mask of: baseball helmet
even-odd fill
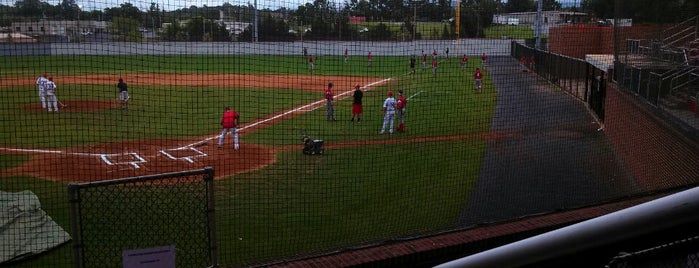
[[[389,97],[393,96],[393,91],[389,90],[387,94]]]
[[[399,90],[398,93],[399,95],[403,95],[403,90]]]
[[[328,82],[328,87],[333,87],[333,83],[331,81],[329,84]]]
[[[49,82],[50,81],[53,81],[53,77],[48,77]]]
[[[356,89],[359,89],[360,87],[359,83],[358,85],[357,83],[355,86]]]

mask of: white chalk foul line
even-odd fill
[[[263,124],[268,122],[288,115],[292,113],[303,111],[312,111],[323,106],[319,104],[322,104],[327,100],[323,99],[311,103],[300,106],[283,113],[276,115],[272,117],[253,122],[243,127],[238,128],[238,131],[242,131],[248,128]],[[175,149],[182,149],[199,145],[218,138],[218,135],[200,141],[177,148]],[[359,88],[369,88],[381,84],[385,83],[392,80],[392,78],[388,78],[370,83]],[[336,96],[340,97],[351,93],[355,90],[349,90],[341,93]]]
[[[108,165],[116,165],[129,164],[136,168],[141,168],[138,164],[148,162],[137,153],[108,154],[98,153],[69,152],[58,150],[28,149],[0,148],[0,150],[29,153],[43,153],[62,154],[86,156],[97,157]],[[286,116],[292,113],[313,111],[321,107],[325,100],[324,99],[307,104],[303,105],[288,111],[269,118],[263,119],[252,123],[237,129],[240,131]],[[180,158],[191,163],[193,162],[192,158],[206,156],[204,153],[194,148],[194,147],[205,143],[211,140],[217,139],[220,135],[216,135],[197,142],[192,143],[187,145],[172,149],[160,150],[159,152],[171,159],[177,160],[178,159],[165,151],[168,151],[189,149],[198,152],[200,155],[191,156]],[[123,162],[115,163],[109,160],[109,156],[119,156],[122,155],[130,155],[137,159],[137,161]],[[361,87],[365,89],[390,81],[394,78],[388,78],[370,83]],[[352,88],[352,90],[348,90],[336,95],[339,99],[343,99],[350,96],[348,95],[354,91]]]
[[[173,149],[159,150],[159,152],[169,158],[174,160],[178,160],[182,159],[190,163],[194,163],[193,157],[194,158],[206,156],[207,156],[207,154],[193,147],[184,147],[186,148],[177,149]],[[195,152],[198,154],[182,157],[176,157],[169,153],[168,151],[180,151],[183,150],[190,150]]]
[[[139,163],[143,163],[148,162],[137,153],[125,153],[123,154],[91,154],[94,155],[99,156],[100,159],[108,165],[124,165],[128,164],[133,166],[133,167],[137,169],[140,168]],[[125,155],[129,155],[135,158],[138,161],[117,162],[113,162],[108,158],[111,156],[122,156]]]

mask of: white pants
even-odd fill
[[[54,111],[58,112],[58,101],[56,96],[54,95],[56,94],[48,93],[47,92],[46,97],[47,107],[49,112]]]
[[[224,128],[221,133],[219,138],[218,145],[218,146],[222,146],[224,140],[227,134],[230,132],[233,134],[234,146],[235,149],[237,150],[239,147],[239,141],[238,137],[237,128],[235,127],[231,128]]]
[[[46,98],[46,94],[44,90],[39,90],[39,96],[42,107],[42,109],[48,108],[47,107]]]
[[[394,122],[395,116],[395,111],[387,111],[384,116],[384,118],[382,128],[380,133],[385,133],[386,128],[390,123],[389,133],[393,133]]]

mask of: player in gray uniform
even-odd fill
[[[43,73],[37,80],[36,82],[38,89],[39,96],[42,108],[42,109],[46,109],[47,108],[46,97],[45,92],[46,84],[48,80],[45,73]]]
[[[393,95],[393,91],[388,91],[387,95],[388,95],[383,104],[383,110],[384,118],[382,128],[379,134],[384,134],[387,126],[391,125],[388,130],[391,135],[393,132],[394,122],[397,103]]]
[[[54,82],[52,77],[49,77],[47,82],[45,84],[44,90],[45,92],[47,104],[48,111],[50,112],[55,111],[53,112],[58,112],[58,100],[56,96],[56,86]]]

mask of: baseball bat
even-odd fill
[[[58,105],[61,105],[61,107],[66,107],[68,106],[59,100],[56,101],[60,104]]]

